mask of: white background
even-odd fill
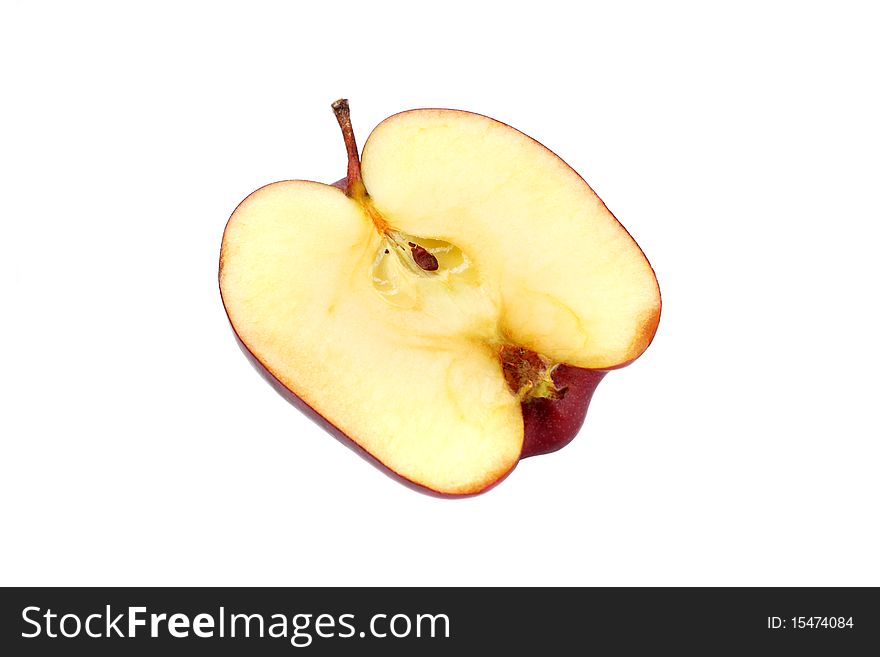
[[[4,3],[0,18],[2,199],[0,245],[2,414],[0,584],[361,585],[656,585],[880,585],[878,379],[878,139],[877,20],[868,3],[735,3],[726,11],[705,4],[335,2],[203,4]],[[474,499],[442,500],[415,493],[384,476],[298,413],[267,386],[238,351],[217,289],[217,260],[224,223],[241,198],[267,182],[293,177],[332,182],[345,173],[344,149],[329,104],[340,96],[350,97],[360,144],[380,120],[400,110],[430,105],[468,109],[501,119],[543,142],[583,174],[640,243],[657,271],[665,303],[657,339],[642,359],[600,385],[582,435],[562,452],[526,461],[498,488]]]

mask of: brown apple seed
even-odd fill
[[[413,259],[419,267],[426,271],[435,271],[439,268],[439,263],[434,255],[430,253],[423,247],[412,242],[407,243],[411,247]]]

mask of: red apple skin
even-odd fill
[[[565,395],[561,400],[537,399],[521,404],[524,424],[524,438],[520,459],[557,451],[573,440],[583,425],[589,405],[596,388],[605,375],[607,371],[584,369],[562,364],[555,369],[552,376],[558,387],[568,387]]]

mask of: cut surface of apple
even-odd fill
[[[308,181],[281,181],[256,190],[239,205],[227,224],[221,252],[220,279],[222,298],[233,327],[246,348],[278,381],[384,465],[410,481],[443,494],[477,493],[501,479],[519,460],[523,445],[523,404],[540,397],[545,404],[566,393],[555,386],[551,373],[557,363],[598,370],[617,367],[639,357],[652,339],[659,319],[660,297],[653,271],[637,245],[585,182],[552,152],[513,128],[480,115],[454,110],[413,110],[392,116],[372,131],[359,163],[346,105],[334,103],[350,154],[346,189]]]

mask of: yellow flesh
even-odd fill
[[[332,186],[302,181],[279,182],[256,191],[237,208],[226,229],[221,257],[221,290],[232,324],[247,347],[285,385],[388,467],[413,481],[444,493],[474,493],[493,483],[516,464],[524,437],[520,404],[505,384],[498,356],[500,344],[515,342],[558,361],[589,367],[610,367],[635,358],[647,345],[656,326],[659,298],[653,273],[636,245],[582,180],[546,149],[513,129],[477,115],[457,111],[421,110],[390,117],[376,129],[363,150],[364,181],[378,212],[399,232],[380,236],[362,206]],[[411,238],[434,253],[441,265],[435,274],[415,268],[405,245]]]
[[[512,341],[561,362],[596,369],[612,367],[637,357],[652,339],[659,313],[659,294],[653,271],[635,243],[589,187],[570,167],[542,145],[504,124],[479,115],[449,110],[420,110],[396,115],[378,125],[363,148],[363,177],[376,206],[388,222],[404,231],[449,240],[474,259],[483,278],[499,286],[503,310],[502,322]]]

